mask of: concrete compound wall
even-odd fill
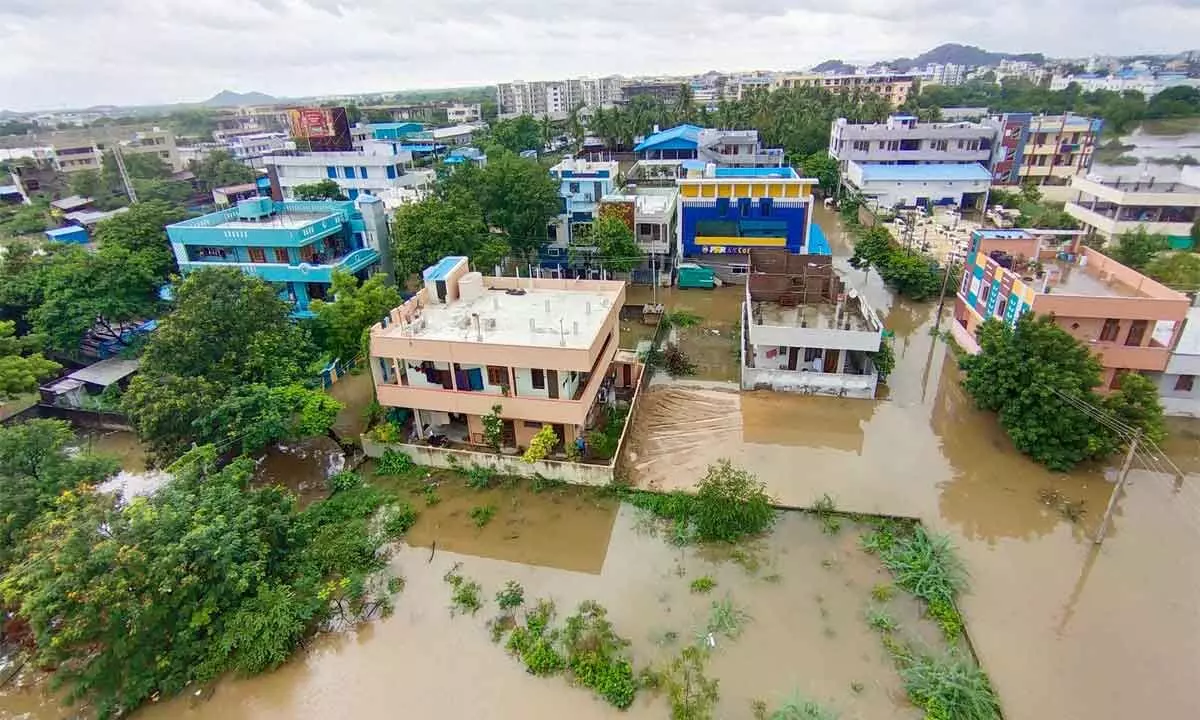
[[[840,396],[859,399],[874,399],[878,377],[873,374],[867,375],[807,372],[747,367],[743,364],[741,376],[741,386],[743,390],[769,389],[778,392],[805,393]]]
[[[489,468],[500,474],[523,477],[533,477],[539,474],[546,478],[579,485],[607,485],[613,480],[613,464],[597,465],[550,460],[527,463],[518,456],[505,455],[403,443],[383,444],[364,436],[361,440],[364,453],[370,458],[379,458],[388,450],[405,453],[418,465],[448,469],[457,466],[477,465]]]

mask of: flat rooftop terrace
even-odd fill
[[[1135,298],[1151,296],[1117,280],[1104,277],[1090,266],[1083,266],[1060,260],[1055,260],[1048,263],[1047,268],[1057,268],[1059,272],[1057,279],[1050,282],[1048,286],[1052,293],[1098,297],[1120,297]]]
[[[410,324],[394,323],[383,329],[382,336],[449,342],[463,342],[530,347],[586,349],[591,346],[620,295],[619,288],[612,291],[530,289],[510,290],[485,287],[481,295],[470,301],[460,299],[448,304],[430,304],[422,308],[418,331]],[[474,320],[476,313],[480,319],[477,326]]]
[[[297,229],[305,227],[330,216],[332,213],[286,213],[271,216],[262,220],[256,221],[233,219],[217,223],[207,227],[222,229],[268,229],[272,228],[291,229]]]
[[[842,305],[840,317],[836,304],[824,301],[791,306],[769,301],[753,301],[752,309],[754,324],[781,327],[802,327],[814,329],[833,329],[859,331],[871,331],[875,330],[863,315],[858,299],[849,299]],[[845,327],[848,321],[849,327]]]

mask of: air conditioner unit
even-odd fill
[[[496,318],[485,318],[483,324],[484,328],[488,330],[495,330],[497,326]]]

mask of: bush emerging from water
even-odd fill
[[[693,539],[708,542],[736,542],[746,537],[762,534],[774,524],[776,515],[764,485],[748,472],[734,466],[725,458],[710,466],[695,495],[680,491],[664,494],[633,492],[627,497],[632,504],[674,524],[674,536],[687,543]]]
[[[971,661],[957,654],[942,659],[925,653],[907,657],[901,660],[900,674],[909,698],[926,712],[926,718],[933,720],[998,720],[1001,716],[998,699],[985,673]]]

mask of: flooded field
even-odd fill
[[[523,584],[527,598],[553,598],[561,619],[586,599],[604,605],[617,633],[629,639],[636,669],[665,661],[694,639],[705,623],[713,600],[729,599],[750,616],[737,639],[719,638],[706,673],[721,682],[717,717],[748,718],[755,699],[774,707],[796,692],[839,710],[842,718],[919,718],[921,714],[907,703],[892,665],[864,618],[873,584],[889,581],[875,559],[856,549],[856,531],[849,526],[831,538],[808,516],[790,512],[753,555],[757,569],[693,549],[681,549],[648,532],[645,520],[629,506],[573,507],[546,493],[521,497],[529,515],[521,528],[542,544],[574,544],[579,558],[600,558],[600,564],[585,572],[443,550],[448,537],[477,532],[466,518],[440,507],[454,504],[450,496],[424,514],[412,531],[415,539],[439,527],[437,550],[405,545],[395,555],[393,568],[407,579],[394,616],[365,627],[355,635],[321,638],[300,658],[266,677],[220,683],[208,701],[191,703],[184,698],[139,712],[138,718],[202,718],[391,717],[401,697],[405,714],[415,717],[608,718],[622,714],[560,678],[538,678],[527,674],[519,662],[490,641],[486,622],[498,612],[490,597],[509,579]],[[445,573],[459,562],[464,575],[480,583],[489,602],[474,616],[451,617]],[[553,523],[541,523],[563,509],[607,518],[612,535],[558,537]],[[669,715],[665,699],[643,690],[624,717],[663,718]],[[920,627],[915,602],[899,596],[890,600],[891,612],[905,625]],[[691,580],[709,576],[717,585],[708,595],[690,591]],[[578,489],[563,493],[578,498]]]
[[[1172,162],[1183,156],[1191,156],[1200,160],[1200,122],[1195,118],[1174,118],[1164,120],[1146,121],[1130,133],[1119,138],[1120,143],[1128,147],[1123,150],[1122,155],[1134,159],[1138,163],[1129,165],[1094,163],[1092,171],[1108,178],[1118,177],[1133,179],[1142,176],[1165,182],[1180,179],[1182,165]]]

